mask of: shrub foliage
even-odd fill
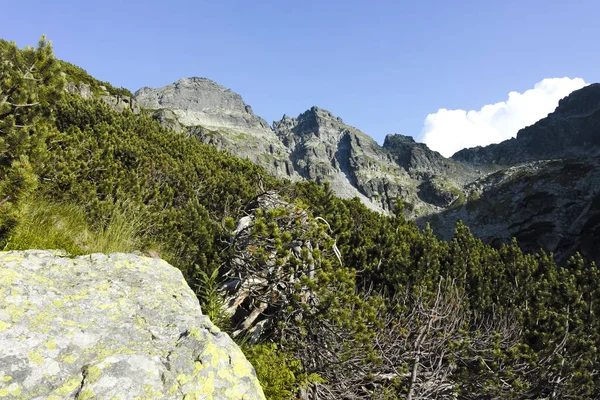
[[[524,254],[515,241],[498,249],[483,244],[460,222],[451,241],[439,241],[430,229],[419,230],[413,222],[404,219],[399,205],[397,215],[387,216],[371,212],[358,201],[335,198],[327,184],[281,182],[267,175],[263,169],[163,127],[146,115],[114,112],[104,101],[80,99],[63,91],[65,79],[93,82],[83,70],[55,59],[49,42],[42,38],[37,48],[18,49],[14,43],[0,41],[0,243],[3,248],[60,247],[73,254],[114,250],[155,252],[180,268],[208,311],[242,341],[269,398],[333,398],[451,398],[474,399],[511,398],[600,398],[598,349],[600,345],[600,275],[596,266],[575,255],[564,265],[557,265],[550,253]],[[228,294],[220,291],[218,282],[229,282],[235,276],[237,287],[248,288],[242,304],[253,317],[226,314]],[[277,207],[258,201],[268,191],[280,200]],[[252,221],[243,235],[236,227],[243,216]],[[261,332],[250,339],[252,328],[262,320]]]

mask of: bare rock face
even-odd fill
[[[488,242],[499,244],[507,242],[514,236],[522,248],[528,251],[544,250],[554,252],[561,260],[577,251],[590,260],[600,262],[600,251],[597,245],[600,234],[600,211],[598,199],[600,195],[600,165],[597,158],[600,153],[600,84],[592,84],[574,92],[560,101],[555,111],[533,125],[519,131],[516,138],[488,146],[462,150],[456,153],[452,159],[492,173],[481,177],[465,187],[467,201],[463,207],[445,211],[437,216],[422,218],[422,222],[429,221],[443,238],[451,237],[453,224],[459,219],[469,226],[474,233]]]
[[[250,106],[245,103],[240,95],[227,89],[208,79],[195,77],[181,79],[170,85],[157,89],[145,87],[137,91],[135,95],[136,101],[143,107],[149,109],[169,109],[177,116],[177,123],[187,127],[189,133],[206,143],[215,145],[242,158],[247,158],[263,167],[273,174],[282,178],[295,179],[299,178],[290,167],[289,152],[278,139],[267,122],[254,114]]]
[[[104,95],[100,98],[112,107],[115,110],[119,112],[123,112],[124,110],[128,110],[134,113],[140,113],[140,107],[136,100],[128,96]]]
[[[131,399],[265,399],[253,369],[230,337],[219,331],[201,311],[197,298],[184,280],[180,271],[161,260],[122,254],[96,254],[73,258],[61,257],[47,251],[30,250],[22,252],[0,252],[0,396],[4,399],[81,399],[104,398]]]
[[[109,94],[105,87],[101,86],[100,88],[104,91],[97,96],[112,107],[111,108],[119,112],[123,112],[124,110],[128,110],[134,113],[140,113],[140,107],[136,100],[128,96],[117,96]],[[75,94],[86,100],[92,99],[96,97],[89,84],[81,82],[78,85],[73,82],[67,82],[65,89],[68,93]]]
[[[208,79],[195,77],[181,79],[170,85],[156,89],[145,87],[139,90],[135,94],[137,100],[143,107],[153,109],[167,108],[176,113],[181,124],[188,126],[195,126],[199,125],[211,129],[227,128],[249,133],[262,133],[270,130],[269,125],[261,118],[255,115],[249,106],[245,104],[241,96],[227,89]]]
[[[67,82],[65,86],[65,90],[69,93],[75,94],[85,99],[93,99],[93,94],[91,90],[90,85],[83,83],[76,84],[72,82]]]
[[[423,214],[437,212],[439,208],[448,205],[457,198],[463,184],[476,176],[474,170],[448,159],[407,137],[400,135],[388,135],[382,148],[372,138],[355,128],[348,125],[328,111],[314,107],[295,118],[284,117],[281,121],[273,122],[274,129],[282,141],[291,151],[291,159],[294,167],[300,176],[306,179],[331,182],[334,192],[340,196],[348,198],[357,196],[368,206],[376,210],[391,210],[398,198],[412,205],[412,211]],[[445,185],[453,189],[452,196],[443,204],[429,196],[422,196],[423,183],[431,180],[441,183],[434,187],[439,188]]]
[[[600,155],[600,90],[600,84],[592,84],[578,90],[561,100],[555,111],[533,125],[520,130],[515,138],[500,143],[487,146],[464,149],[453,155],[452,159],[474,165],[481,166],[492,164],[503,166],[512,166],[524,163],[541,160],[592,157]]]
[[[151,114],[152,118],[159,122],[163,126],[168,129],[172,130],[178,133],[182,133],[184,129],[182,125],[180,124],[176,115],[172,110],[166,109],[153,110]]]
[[[563,260],[576,252],[580,252],[588,260],[600,263],[600,250],[597,245],[600,235],[600,163],[595,159],[582,159],[550,160],[527,163],[501,170],[474,182],[467,186],[468,199],[463,206],[446,210],[439,215],[423,217],[421,223],[429,222],[435,231],[446,240],[452,237],[454,224],[459,220],[463,221],[475,235],[488,243],[499,245],[510,242],[514,236],[525,251],[535,252],[541,249],[555,253],[559,260]]]

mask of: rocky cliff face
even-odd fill
[[[328,111],[314,107],[295,118],[284,116],[282,120],[274,122],[273,126],[277,135],[290,152],[290,157],[294,169],[302,178],[319,181],[329,181],[335,193],[344,198],[360,197],[368,205],[375,209],[389,209],[396,197],[400,195],[409,196],[409,191],[401,189],[401,183],[409,184],[410,178],[406,172],[392,162],[391,158],[373,139],[356,129],[343,123],[341,119],[334,116]]]
[[[576,91],[560,101],[557,109],[546,118],[518,132],[517,137],[498,144],[463,150],[455,154],[452,158],[479,168],[497,171],[476,180],[464,188],[469,200],[463,207],[447,210],[439,215],[422,218],[421,222],[430,222],[441,237],[450,238],[454,223],[459,219],[466,223],[476,235],[488,242],[499,244],[516,237],[521,247],[532,252],[542,248],[564,258],[578,251],[589,259],[600,262],[600,250],[596,244],[600,238],[600,166],[598,159],[600,148],[600,84],[593,84]]]
[[[180,271],[160,260],[121,254],[102,255],[98,254],[74,258],[60,257],[50,252],[33,250],[22,252],[0,252],[0,385],[0,397],[8,399],[90,399],[94,398],[145,399],[265,399],[253,369],[240,350],[226,334],[219,331],[201,311],[196,297],[184,280]]]
[[[136,100],[128,96],[115,96],[110,94],[104,86],[99,86],[102,92],[98,97],[107,103],[115,110],[121,112],[127,109],[128,110],[135,113],[140,113],[140,108]],[[71,82],[66,83],[65,90],[70,93],[75,94],[85,99],[91,99],[96,97],[92,91],[90,85],[82,82],[78,84]]]
[[[342,197],[360,197],[366,205],[379,210],[391,210],[398,197],[409,204],[414,213],[428,214],[436,211],[441,207],[447,206],[460,196],[461,191],[460,187],[476,175],[475,170],[448,159],[407,137],[400,135],[389,135],[383,147],[379,146],[372,138],[355,128],[345,124],[341,118],[336,117],[326,110],[314,107],[295,118],[285,116],[282,120],[274,122],[273,128],[285,146],[291,150],[291,159],[293,167],[303,179],[330,182],[335,193]]]
[[[592,84],[576,91],[560,101],[555,111],[533,125],[520,130],[515,138],[493,145],[462,150],[453,155],[452,159],[480,166],[495,164],[503,166],[510,166],[533,161],[555,159],[576,158],[596,156],[600,153],[600,106],[600,84]]]
[[[289,151],[280,142],[266,121],[254,114],[250,106],[245,103],[240,95],[229,90],[208,79],[195,77],[182,79],[174,83],[161,88],[144,87],[135,93],[136,100],[143,108],[155,110],[168,109],[177,116],[176,123],[185,126],[190,134],[196,136],[204,142],[229,151],[243,158],[247,158],[264,167],[276,176],[292,179],[298,178],[289,164]]]

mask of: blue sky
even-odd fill
[[[443,109],[478,110],[485,105],[506,101],[510,91],[523,93],[545,78],[578,77],[589,83],[600,81],[599,22],[600,4],[597,0],[443,1],[353,1],[286,1],[264,0],[242,1],[39,1],[4,1],[0,37],[16,41],[18,45],[35,44],[43,33],[52,40],[58,57],[79,65],[98,78],[134,90],[144,86],[164,86],[182,77],[197,76],[207,77],[241,94],[258,115],[271,122],[285,114],[294,116],[314,105],[327,109],[382,142],[386,133],[402,133],[422,139],[426,117]]]

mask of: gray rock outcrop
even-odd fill
[[[181,272],[161,260],[122,254],[95,254],[74,258],[60,257],[49,251],[0,252],[0,397],[8,399],[80,399],[105,398],[128,399],[265,399],[252,367],[228,335],[219,331],[201,311],[196,297],[183,279]]]
[[[104,86],[100,86],[102,92],[97,96],[105,102],[110,105],[110,107],[119,112],[123,112],[124,110],[128,110],[134,113],[140,113],[140,107],[136,100],[128,96],[111,95]],[[73,82],[67,82],[64,89],[69,93],[78,95],[84,99],[92,99],[96,97],[89,84],[81,82],[77,84]]]
[[[90,85],[80,82],[78,85],[73,82],[67,82],[65,86],[65,91],[72,94],[75,94],[85,99],[93,99],[93,94]]]

